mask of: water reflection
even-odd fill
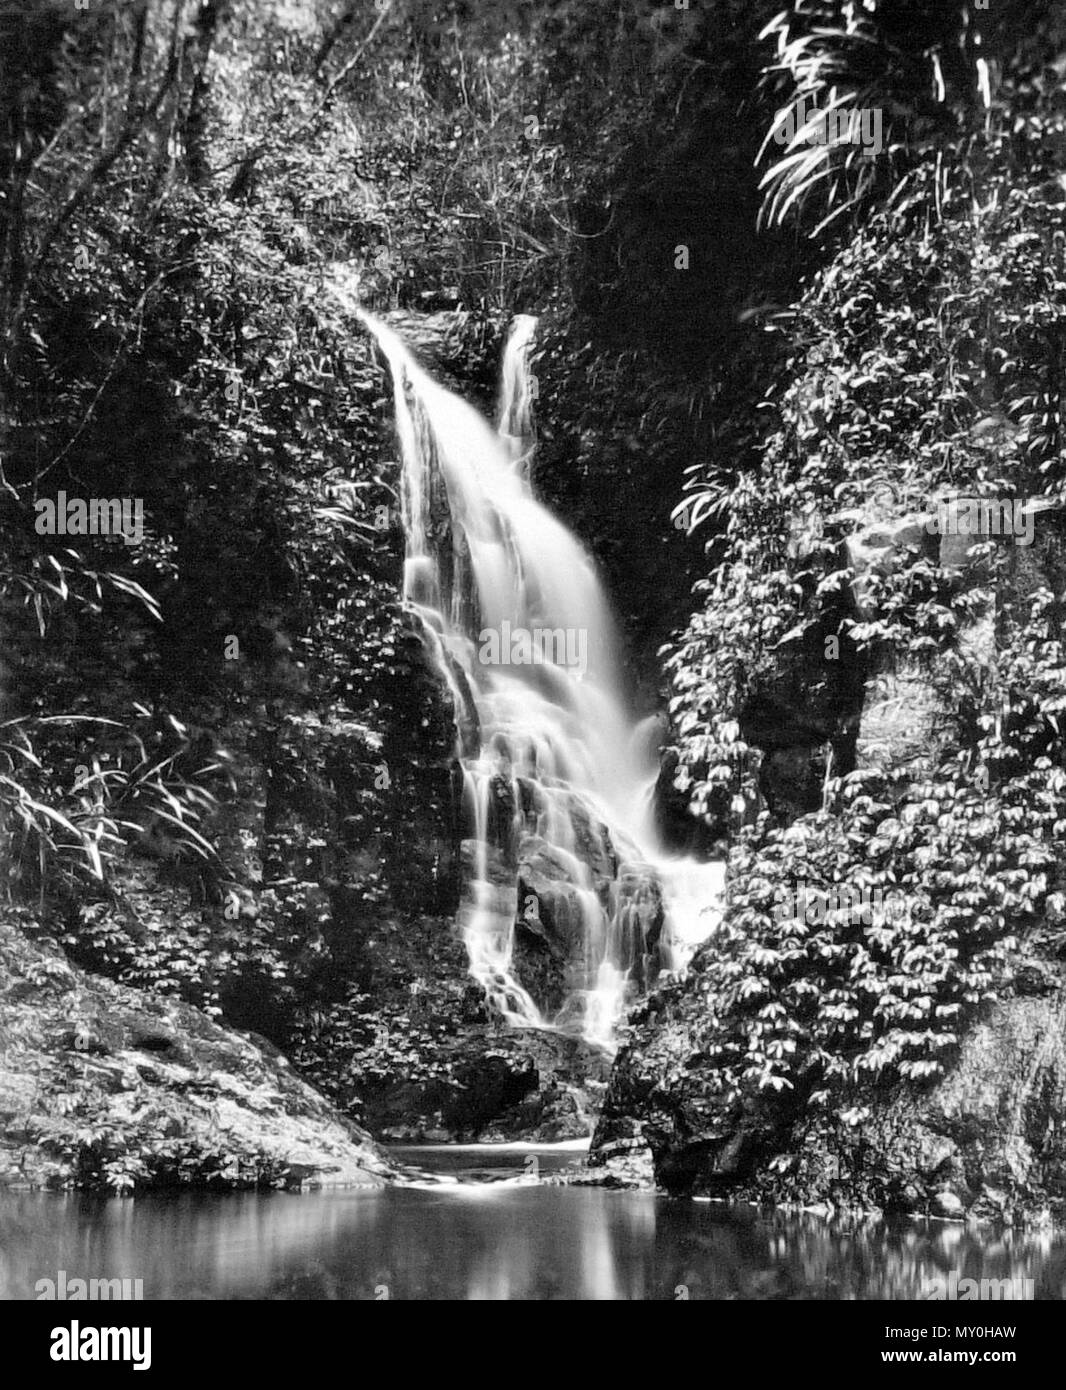
[[[940,1223],[914,1223],[898,1228],[756,1212],[710,1204],[672,1202],[641,1194],[534,1185],[524,1179],[529,1157],[519,1153],[466,1162],[475,1181],[414,1188],[301,1195],[188,1195],[112,1201],[38,1193],[0,1198],[0,1298],[33,1298],[35,1282],[65,1269],[69,1278],[141,1278],[147,1299],[359,1299],[582,1300],[709,1299],[913,1299],[935,1278],[1032,1278],[1037,1298],[1066,1298],[1066,1237],[1049,1233],[982,1233]],[[444,1162],[454,1171],[459,1157],[452,1153]]]

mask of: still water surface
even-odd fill
[[[1066,1298],[1066,1234],[978,1232],[950,1223],[855,1223],[547,1183],[572,1171],[578,1155],[568,1148],[484,1147],[393,1150],[400,1161],[424,1172],[424,1180],[392,1189],[293,1194],[180,1195],[108,1200],[76,1195],[16,1194],[0,1197],[0,1298],[33,1298],[38,1278],[140,1278],[145,1299],[456,1299],[469,1300],[918,1299],[934,1278],[1032,1278],[1036,1299]]]

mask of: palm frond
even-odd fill
[[[918,11],[904,0],[870,0],[860,5],[851,0],[799,0],[776,15],[761,33],[775,44],[775,54],[763,69],[763,86],[776,105],[757,159],[761,164],[777,144],[784,151],[772,160],[761,181],[764,195],[759,224],[775,228],[794,221],[817,237],[840,218],[860,216],[864,209],[893,201],[911,169],[975,127],[977,116],[983,120],[992,101],[992,74],[998,70],[974,23],[967,0]],[[880,125],[880,137],[869,149],[853,137],[863,114]],[[836,138],[827,138],[830,125],[838,122]]]

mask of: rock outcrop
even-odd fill
[[[10,919],[0,921],[0,1187],[86,1188],[117,1192],[189,1185],[215,1189],[352,1185],[381,1186],[394,1169],[365,1132],[340,1115],[296,1073],[284,1056],[264,1039],[222,1028],[194,1007],[92,976],[72,965],[55,947],[28,939]]]
[[[884,1092],[852,1126],[829,1125],[803,1116],[802,1108],[788,1102],[740,1111],[717,1106],[699,1080],[697,1007],[690,997],[640,1018],[630,1046],[618,1058],[604,1111],[593,1141],[591,1164],[613,1183],[656,1185],[675,1194],[726,1197],[821,1207],[874,1209],[897,1214],[1039,1222],[1066,1213],[1066,1135],[1061,1118],[1066,1104],[1066,988],[1060,974],[1035,961],[1017,971],[1012,994],[966,1033],[956,1061],[942,1080],[925,1090],[899,1086]]]

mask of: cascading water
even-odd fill
[[[532,315],[519,315],[514,319],[505,348],[502,368],[497,427],[498,434],[511,450],[516,463],[527,480],[534,442],[532,412],[536,393],[535,378],[529,369],[529,359],[538,320]]]
[[[390,366],[403,468],[403,503],[406,534],[405,600],[418,614],[455,705],[467,827],[460,922],[473,973],[497,1011],[517,1026],[558,1028],[609,1048],[629,994],[647,982],[659,963],[677,970],[712,924],[701,912],[714,904],[722,888],[720,865],[671,860],[657,847],[650,796],[656,777],[655,719],[636,723],[625,710],[614,623],[591,559],[576,538],[533,497],[529,481],[535,387],[528,361],[537,321],[528,315],[515,319],[505,353],[496,430],[476,410],[434,380],[387,325],[359,310]],[[516,931],[522,930],[566,956],[566,996],[547,1014],[516,976]],[[553,944],[540,914],[551,906]]]

